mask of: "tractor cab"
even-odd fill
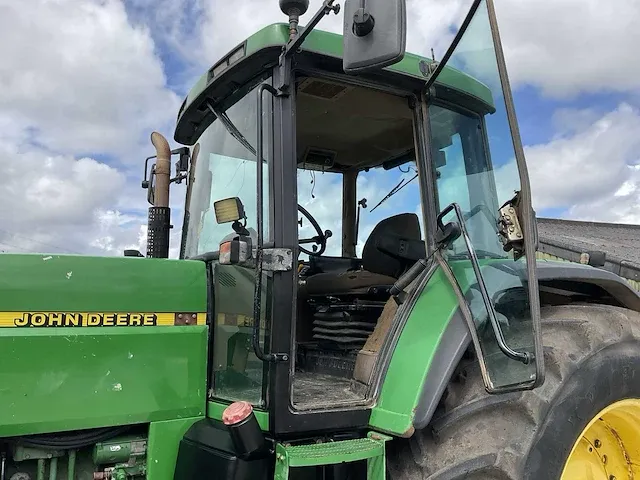
[[[410,318],[420,315],[426,328],[430,310],[440,308],[431,291],[435,281],[446,284],[456,311],[440,312],[443,330],[452,316],[463,319],[452,360],[442,368],[452,370],[471,342],[479,357],[486,389],[492,393],[533,388],[543,380],[535,270],[535,231],[527,178],[500,51],[495,49],[489,6],[477,0],[461,32],[442,62],[405,53],[406,17],[404,1],[368,0],[364,13],[347,1],[343,36],[313,29],[322,18],[339,10],[327,0],[305,28],[297,26],[306,2],[283,2],[290,23],[269,25],[236,47],[206,73],[188,95],[179,112],[174,140],[191,148],[184,176],[188,180],[180,258],[206,262],[210,287],[210,360],[209,399],[220,408],[236,401],[248,402],[268,417],[270,431],[283,435],[375,425],[383,431],[403,434],[410,416],[404,402],[415,404],[425,388],[438,397],[445,387],[440,378],[424,383],[429,361],[414,345],[400,349]],[[392,368],[414,376],[411,389],[399,403],[385,379]]]

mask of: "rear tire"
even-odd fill
[[[640,399],[640,314],[626,309],[601,305],[574,305],[542,308],[543,338],[546,368],[546,382],[534,391],[497,395],[486,394],[476,359],[463,360],[450,384],[430,425],[407,440],[397,439],[390,443],[388,449],[388,479],[460,480],[549,480],[560,479],[567,459],[587,424],[608,406],[620,400],[632,398]]]

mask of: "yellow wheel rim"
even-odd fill
[[[568,458],[561,476],[561,480],[626,480],[633,479],[640,480],[640,399],[627,399],[615,403],[607,407],[591,420],[574,445]]]

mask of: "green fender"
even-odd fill
[[[377,430],[404,437],[411,436],[415,430],[425,428],[429,423],[455,368],[472,341],[466,322],[460,311],[456,295],[441,266],[433,266],[422,281],[422,291],[413,301],[409,300],[399,309],[398,324],[390,334],[389,350],[393,350],[384,375],[377,402],[371,413],[370,426]],[[539,284],[543,286],[548,282],[562,281],[565,289],[579,291],[586,285],[595,286],[618,302],[620,306],[640,311],[640,297],[623,278],[605,270],[578,264],[540,260],[536,263]],[[482,269],[488,268],[491,261],[483,264]],[[464,292],[468,285],[461,285]]]
[[[429,272],[424,280],[426,284],[412,306],[410,299],[402,308],[409,310],[408,315],[399,310],[400,330],[391,359],[388,365],[376,404],[371,413],[370,426],[377,430],[400,436],[412,436],[414,429],[414,419],[417,406],[421,403],[423,386],[427,383],[427,377],[436,379],[445,386],[460,358],[470,341],[470,334],[463,319],[458,315],[458,301],[454,291],[444,273],[439,266]],[[441,394],[434,384],[433,398],[439,398]],[[438,357],[448,357],[444,363]],[[450,344],[448,349],[438,347]],[[391,344],[395,335],[391,332]]]

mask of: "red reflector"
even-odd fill
[[[222,416],[222,420],[225,425],[233,425],[238,423],[244,420],[250,416],[253,410],[252,406],[250,403],[243,401],[238,401],[240,402],[235,402],[228,406],[224,411]]]

